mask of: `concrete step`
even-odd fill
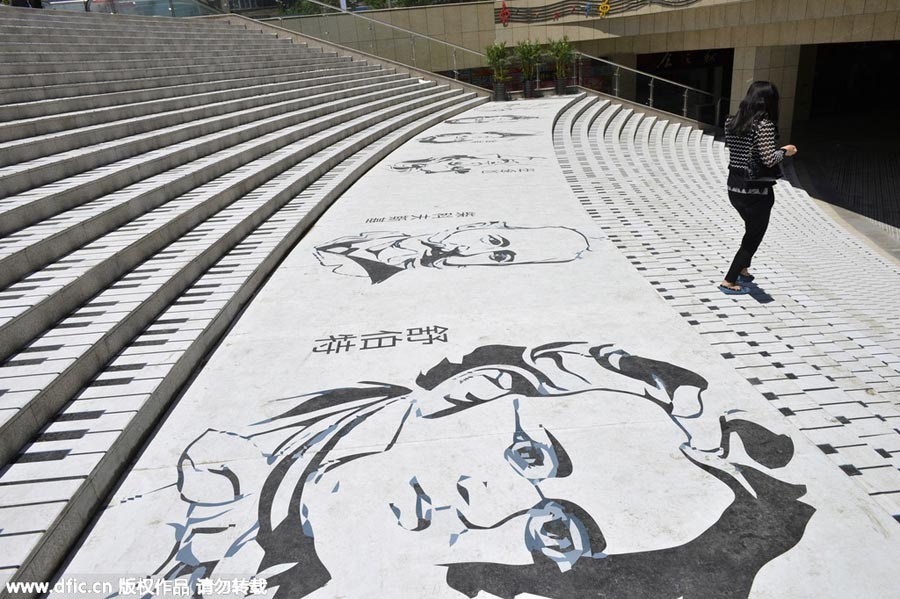
[[[80,25],[63,24],[49,25],[41,21],[31,21],[19,19],[0,18],[0,36],[33,33],[47,38],[56,36],[69,37],[80,36],[83,40],[101,38],[105,36],[120,37],[128,36],[136,40],[147,40],[157,37],[181,38],[194,37],[208,37],[212,39],[220,39],[233,34],[242,39],[263,39],[277,39],[276,34],[235,26],[221,25],[208,31],[193,29],[177,22],[168,26],[152,25],[131,25],[127,27],[107,26],[96,23],[88,23]]]
[[[324,209],[361,174],[405,140],[428,127],[485,101],[457,95],[397,115],[375,128],[366,129],[344,140],[345,148],[332,150],[329,155],[317,156],[284,177],[295,180],[302,170],[314,168],[313,163],[332,164],[329,183],[302,191],[209,268],[137,337],[101,374],[54,418],[38,441],[25,449],[24,456],[43,451],[56,451],[67,455],[49,467],[77,468],[86,478],[64,490],[47,485],[47,496],[64,503],[65,508],[47,516],[45,532],[22,540],[29,550],[20,562],[14,579],[47,579],[89,521],[89,515],[101,507],[103,497],[116,481],[183,384],[269,274]],[[114,434],[90,434],[91,428],[105,427],[118,417],[110,411],[123,412],[123,399],[128,405],[127,416],[111,429],[121,431]],[[78,455],[88,446],[102,457],[92,464],[82,463]],[[123,384],[145,389],[140,395],[119,394]],[[88,305],[81,311],[96,320],[97,309]],[[120,396],[117,410],[108,407],[112,394]],[[361,142],[363,148],[348,156],[353,146]],[[167,353],[147,352],[160,348],[161,339]],[[76,420],[89,411],[94,418]],[[70,443],[61,445],[54,439],[67,438]],[[149,272],[155,269],[143,266],[139,270]]]
[[[125,91],[157,86],[209,81],[269,74],[284,74],[292,72],[312,58],[316,58],[315,54],[296,52],[296,56],[280,57],[261,64],[246,63],[181,66],[159,66],[135,72],[127,69],[100,71],[85,70],[23,75],[11,75],[0,79],[0,89],[4,89],[0,104],[101,93]],[[319,56],[323,65],[352,62],[348,57],[340,57],[330,54]]]
[[[166,110],[163,106],[172,106],[180,98],[184,101],[193,96],[208,93],[224,93],[231,87],[237,95],[248,89],[260,85],[278,85],[274,83],[257,83],[255,78],[247,78],[243,81],[228,79],[211,84],[198,84],[179,86],[166,86],[135,91],[119,92],[115,94],[99,94],[0,106],[0,127],[8,129],[6,133],[0,134],[0,139],[16,139],[20,137],[58,130],[60,125],[66,128],[102,122],[118,110],[127,110],[125,106],[136,106],[143,103],[144,114]],[[347,62],[325,62],[312,58],[297,66],[293,77],[282,76],[280,81],[293,81],[300,82],[328,75],[327,68],[347,66]],[[37,124],[64,121],[54,128],[41,129]],[[72,125],[64,125],[65,119],[77,119]],[[89,115],[93,110],[98,115]]]
[[[170,46],[163,49],[155,49],[149,52],[139,49],[128,49],[116,51],[106,54],[99,50],[91,49],[67,52],[39,53],[19,50],[4,52],[4,65],[19,65],[70,64],[81,65],[88,64],[92,68],[103,68],[103,65],[144,60],[148,67],[154,62],[192,61],[199,53],[194,47],[176,47]],[[272,55],[273,49],[271,43],[255,44],[245,52],[241,52],[242,57],[254,57],[261,59]],[[272,42],[278,51],[290,51],[291,45],[283,42]]]
[[[260,182],[271,169],[255,173],[252,166],[245,166],[239,171],[247,176],[239,176],[235,170],[203,186],[209,193],[196,189],[180,199],[181,211],[170,202],[145,214],[138,219],[67,255],[65,260],[84,257],[80,264],[59,269],[55,263],[38,270],[18,283],[6,288],[3,292],[18,295],[23,290],[28,292],[23,296],[0,300],[0,360],[5,359],[60,319],[80,303],[91,297],[148,255],[222,208],[248,189],[249,185]],[[402,85],[375,85],[362,88],[350,98],[335,98],[331,105],[323,107],[322,113],[350,110],[362,112],[389,102],[390,98],[410,94],[426,95],[433,83],[407,79]],[[36,289],[29,282],[36,278],[42,283]],[[266,156],[251,164],[265,164]],[[309,117],[321,116],[314,113]]]
[[[243,41],[278,40],[278,34],[235,28],[214,33],[207,33],[200,37],[193,31],[174,31],[167,29],[156,31],[148,31],[142,27],[129,30],[117,28],[90,30],[82,29],[76,32],[68,32],[64,30],[50,30],[45,27],[26,25],[3,25],[4,21],[0,18],[0,40],[27,43],[64,44],[108,40],[113,43],[158,45],[171,42],[186,41],[197,43],[205,43],[207,48],[225,42],[239,40]]]
[[[182,142],[207,133],[223,130],[322,103],[345,98],[370,90],[389,90],[393,83],[387,82],[359,88],[348,88],[343,90],[267,104],[252,99],[226,104],[218,108],[219,115],[188,121],[143,133],[61,152],[0,168],[0,193],[11,195],[72,176],[119,160]],[[193,116],[204,116],[191,108]],[[214,107],[206,107],[207,111],[218,110]]]
[[[143,116],[235,99],[344,81],[348,82],[378,71],[377,66],[350,72],[345,69],[335,70],[331,73],[316,66],[312,71],[275,77],[220,81],[212,83],[154,88],[138,92],[85,96],[56,101],[46,101],[0,107],[0,143]],[[6,117],[18,117],[7,121]]]
[[[315,106],[310,108],[275,116],[210,133],[153,151],[114,162],[61,181],[30,189],[4,199],[0,199],[0,235],[17,236],[14,232],[66,210],[179,166],[233,146],[303,122],[318,115],[327,114],[328,110]]]
[[[179,391],[273,270],[318,217],[359,176],[416,133],[487,100],[402,73],[249,33],[219,21],[47,13],[0,8],[0,51],[10,59],[0,61],[0,479],[4,508],[13,494],[52,503],[16,537],[15,550],[0,566],[0,580],[50,580]],[[102,47],[91,44],[105,35]]]
[[[883,459],[878,442],[895,434],[889,423],[900,418],[897,366],[900,360],[889,348],[867,342],[875,329],[868,318],[855,318],[852,308],[830,313],[824,306],[835,305],[827,293],[841,283],[829,280],[828,267],[815,274],[803,249],[783,247],[789,240],[802,246],[821,238],[830,252],[847,246],[847,234],[834,230],[834,222],[821,213],[801,190],[779,185],[775,193],[783,203],[767,234],[767,243],[779,246],[775,255],[767,256],[757,272],[758,294],[772,293],[773,298],[730,298],[715,290],[734,248],[721,252],[722,240],[741,237],[724,190],[727,155],[721,143],[695,129],[608,104],[571,119],[562,118],[557,133],[573,166],[570,175],[589,214],[607,231],[609,238],[676,310],[713,343],[761,393],[804,431],[813,431],[813,442],[827,444],[828,430],[839,428],[835,438],[845,444],[856,429],[859,451],[880,463]],[[875,492],[888,480],[876,477],[868,482],[860,471],[861,486],[894,515],[900,506],[895,499]],[[778,220],[800,218],[805,229],[817,230],[815,240],[796,235],[796,227]],[[872,271],[897,269],[869,256],[861,257]],[[850,304],[865,305],[865,316],[873,316],[872,298],[859,298]],[[836,464],[845,458],[834,452]],[[779,273],[769,281],[768,271]],[[779,194],[795,196],[783,201]]]
[[[173,298],[159,295],[158,285],[139,283],[116,287],[115,282],[157,252],[169,253],[166,264],[168,270],[185,258],[217,251],[224,243],[217,240],[223,231],[220,217],[229,215],[243,222],[246,210],[256,210],[260,205],[260,195],[252,192],[304,159],[326,150],[365,125],[385,110],[408,101],[426,103],[437,94],[448,93],[428,83],[414,83],[406,93],[370,98],[361,106],[344,114],[357,120],[357,129],[347,125],[348,119],[308,136],[189,191],[65,257],[61,271],[54,266],[43,269],[7,291],[31,287],[30,281],[40,278],[42,285],[20,300],[33,305],[0,325],[0,348],[8,347],[19,332],[31,329],[31,346],[43,346],[49,339],[81,327],[66,323],[66,316],[88,301],[95,305],[105,297],[124,293],[141,305],[154,307],[143,307],[147,318],[159,313]],[[96,358],[70,363],[60,375],[46,378],[39,391],[29,392],[35,382],[25,375],[5,379],[3,384],[20,399],[30,397],[24,406],[0,425],[0,463],[7,462],[16,444],[20,447],[38,429],[28,429],[30,421],[40,425],[60,408],[59,399],[85,385],[96,370],[97,354],[106,356],[101,362],[110,359],[118,350],[107,335],[125,335],[129,340],[149,323],[143,320],[135,320],[127,328],[119,323],[102,331],[86,330],[82,349]],[[165,252],[165,248],[183,237],[190,250]],[[13,357],[7,361],[14,364],[20,359]],[[196,276],[183,279],[185,285]],[[216,221],[204,222],[215,216]]]
[[[280,147],[316,132],[326,126],[333,126],[347,117],[338,112],[310,122],[279,130],[268,136],[263,136],[188,163],[82,205],[79,210],[72,210],[35,224],[0,240],[0,289],[11,285],[29,273],[38,269],[184,192],[276,150]],[[398,82],[404,75],[387,75]]]
[[[95,39],[81,38],[73,42],[62,42],[58,41],[40,42],[17,36],[0,35],[0,53],[13,56],[23,55],[64,55],[104,57],[136,52],[154,55],[163,55],[174,52],[208,53],[212,47],[217,52],[229,54],[255,50],[268,50],[274,52],[286,51],[293,46],[291,38],[258,37],[247,39],[224,39],[213,44],[202,38],[191,37],[162,40],[151,38],[140,40],[127,39],[116,41],[100,37]]]
[[[875,280],[886,281],[897,272],[896,266],[885,261],[840,228],[830,216],[826,215],[813,203],[802,189],[780,183],[776,187],[776,211],[784,203],[787,214],[776,213],[767,236],[780,235],[783,243],[793,242],[796,246],[779,252],[777,260],[780,272],[798,273],[783,292],[803,307],[815,311],[814,319],[826,320],[837,345],[845,345],[854,359],[846,362],[854,365],[853,376],[877,392],[895,393],[900,387],[900,378],[897,367],[900,363],[900,347],[885,347],[881,340],[896,339],[896,317],[900,303],[889,295],[873,294],[845,284],[845,279],[857,272],[862,264]],[[720,187],[724,184],[724,167],[727,163],[727,152],[722,143],[716,142],[709,136],[694,135],[689,143],[675,144],[673,151],[697,162],[698,177],[705,185]],[[842,269],[815,261],[812,265],[802,252],[815,242],[820,244],[822,254],[839,251],[856,260],[856,265],[849,260]],[[798,228],[817,232],[811,239],[798,242],[793,234]],[[809,344],[820,340],[818,332],[811,332]],[[820,300],[811,298],[821,298],[821,303],[833,307],[830,313],[819,307]],[[785,331],[790,335],[797,333],[789,324]]]
[[[20,53],[17,60],[5,60],[0,66],[0,75],[25,75],[72,72],[85,70],[100,71],[138,70],[177,66],[184,67],[205,67],[221,63],[221,58],[215,55],[198,55],[194,52],[175,53],[166,57],[157,55],[149,56],[139,51],[107,57],[90,56],[80,60],[73,59],[67,55],[48,55],[42,60],[32,60],[33,57]],[[229,65],[249,65],[281,60],[281,56],[272,56],[271,52],[261,51],[254,51],[229,58]],[[14,56],[8,53],[7,57]]]
[[[175,31],[192,31],[203,34],[230,29],[228,25],[212,19],[198,19],[124,15],[113,15],[96,12],[86,13],[71,11],[34,10],[11,7],[4,7],[0,17],[0,24],[28,24],[50,28],[107,28],[118,30],[137,28],[148,30]]]

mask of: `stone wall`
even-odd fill
[[[639,54],[731,48],[735,51],[730,111],[735,109],[749,82],[763,78],[775,82],[782,92],[782,132],[788,135],[795,116],[799,67],[803,47],[816,44],[900,40],[900,0],[700,0],[687,8],[673,9],[652,5],[606,18],[586,17],[583,11],[560,15],[556,21],[528,23],[495,23],[495,11],[499,11],[503,0],[495,1],[364,12],[364,16],[401,28],[394,29],[348,15],[285,18],[280,24],[292,30],[428,70],[446,71],[484,65],[483,59],[461,48],[484,52],[484,47],[496,40],[513,44],[526,39],[541,42],[568,36],[580,51],[596,56],[607,57],[626,65],[634,65]],[[540,8],[554,3],[547,0],[505,0],[508,8]],[[457,50],[413,36],[401,29],[408,29],[461,47]],[[815,49],[806,51],[805,66],[815,68]],[[802,117],[804,101],[800,98],[797,105]],[[801,95],[808,85],[799,85]],[[588,3],[595,9],[599,2]]]
[[[511,43],[524,39],[541,41],[566,35],[572,40],[591,44],[593,51],[599,54],[624,53],[647,53],[698,49],[826,43],[900,39],[900,24],[897,17],[900,10],[900,0],[709,0],[681,9],[645,8],[625,16],[584,18],[583,14],[564,16],[556,22],[528,25],[511,23],[507,28],[496,22],[496,38]],[[546,0],[507,0],[508,7],[547,4]],[[499,8],[502,2],[498,0],[494,5]]]
[[[818,44],[900,40],[900,0],[711,0],[699,2],[687,8],[677,9],[646,7],[625,16],[596,17],[586,18],[583,13],[564,16],[552,23],[495,25],[497,39],[513,44],[523,39],[542,41],[567,35],[582,52],[630,64],[629,57],[643,54],[724,48],[735,48],[730,111],[735,110],[749,83],[761,79],[774,81],[781,91],[781,128],[784,136],[789,136],[795,115],[801,48]],[[547,0],[507,0],[507,7],[548,5]],[[815,68],[815,51],[813,47],[806,53],[805,68]],[[804,101],[800,99],[798,106],[802,117]],[[809,86],[801,86],[801,94]]]

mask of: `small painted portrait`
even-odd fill
[[[579,258],[591,247],[585,235],[571,228],[559,226],[533,227],[513,227],[501,221],[465,225],[431,234],[413,235],[396,232],[370,232],[341,238],[316,246],[315,255],[321,264],[342,275],[369,278],[372,284],[381,283],[400,272],[418,268],[458,268],[476,266],[500,266],[570,262]]]
[[[497,123],[514,122],[524,120],[532,120],[540,118],[536,116],[520,115],[505,115],[499,114],[497,115],[486,115],[463,117],[456,118],[445,121],[448,124],[461,125],[491,123]]]
[[[512,599],[521,595],[559,599],[610,597],[640,599],[747,598],[759,570],[799,543],[815,509],[801,500],[806,487],[779,479],[777,472],[794,458],[793,441],[735,412],[711,413],[704,407],[712,390],[701,375],[673,364],[633,355],[613,345],[562,341],[538,346],[483,345],[454,362],[446,359],[405,380],[363,382],[278,400],[278,415],[231,431],[208,430],[186,447],[179,460],[177,487],[185,512],[172,515],[173,545],[153,577],[191,582],[226,574],[266,578],[271,596],[282,598],[323,597],[419,597],[493,596]]]
[[[503,166],[521,165],[537,160],[542,160],[542,157],[522,156],[504,156],[497,154],[485,156],[455,155],[408,160],[391,165],[391,170],[404,173],[419,173],[428,174],[449,173],[466,174],[477,168]]]
[[[533,134],[490,131],[483,132],[465,132],[447,133],[428,136],[418,139],[420,143],[442,144],[451,143],[490,143],[506,139],[522,137],[529,137]]]

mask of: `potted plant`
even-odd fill
[[[537,77],[537,67],[541,60],[543,52],[540,45],[529,40],[525,40],[518,43],[515,47],[515,53],[522,70],[524,85],[524,97],[529,98],[535,96],[535,81]]]
[[[489,66],[493,69],[494,97],[494,101],[505,101],[507,97],[506,94],[506,83],[508,79],[507,71],[510,59],[509,54],[509,50],[506,46],[506,43],[502,41],[486,46],[486,55]]]
[[[555,61],[556,71],[556,95],[564,95],[566,92],[566,85],[570,67],[572,64],[575,56],[574,49],[567,36],[565,36],[561,39],[557,40],[550,40],[549,47],[549,53]]]

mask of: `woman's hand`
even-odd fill
[[[783,146],[781,149],[785,150],[786,154],[786,156],[794,156],[798,151],[795,145],[794,145],[788,144],[790,145]]]

